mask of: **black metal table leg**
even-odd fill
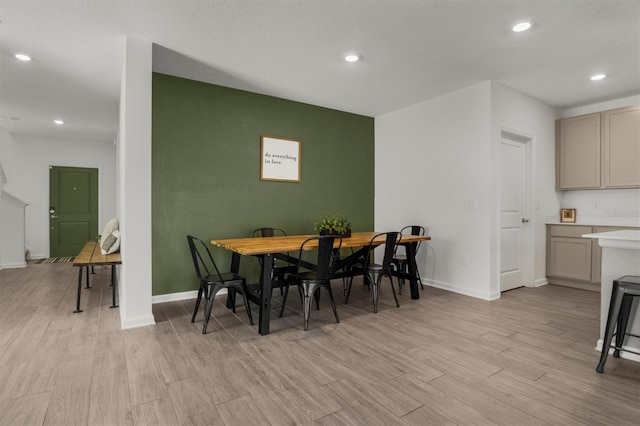
[[[82,267],[79,267],[78,287],[77,290],[77,299],[76,310],[72,312],[74,313],[78,313],[83,311],[80,308],[81,293],[82,285]]]
[[[119,305],[116,304],[116,283],[115,279],[116,265],[112,263],[111,268],[111,276],[112,296],[112,304],[109,308],[117,308]]]
[[[417,273],[417,268],[415,256],[417,243],[409,243],[406,247],[406,251],[408,268],[408,272],[410,276],[410,290],[412,299],[419,299],[420,297],[418,286]]]
[[[264,254],[262,257],[262,268],[263,266],[262,276],[263,278],[260,299],[259,322],[259,335],[268,335],[269,333],[270,314],[271,296],[272,287],[271,276],[273,260],[273,254]]]
[[[237,274],[239,274],[240,260],[241,257],[240,254],[233,252],[231,261],[230,272]],[[229,288],[227,291],[227,296],[226,307],[231,310],[235,305],[235,299],[236,293],[235,289]]]

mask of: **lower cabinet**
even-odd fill
[[[547,225],[547,252],[546,273],[549,283],[596,291],[600,291],[601,263],[601,248],[595,239],[581,237],[585,234],[635,228],[611,227],[572,225]]]

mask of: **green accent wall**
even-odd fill
[[[313,234],[313,222],[324,212],[343,213],[351,218],[353,231],[374,230],[374,118],[205,83],[154,73],[152,83],[152,244],[153,296],[195,290],[198,286],[185,235],[190,234],[205,240],[250,236],[255,228],[270,226],[284,229],[290,234]],[[299,183],[260,181],[260,135],[301,140],[301,170]],[[241,272],[251,282],[258,279],[258,260],[246,257],[241,260]],[[228,271],[232,253],[212,246],[212,251],[220,268]]]

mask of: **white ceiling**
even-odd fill
[[[0,117],[0,126],[12,133],[97,140],[113,140],[116,134],[123,50],[126,35],[154,42],[154,70],[157,71],[374,117],[483,81],[493,80],[559,108],[573,107],[640,93],[640,0],[207,0],[0,0]],[[534,20],[535,26],[526,33],[513,33],[510,26],[524,18]],[[362,55],[360,63],[344,63],[343,54],[352,50]],[[32,55],[32,62],[18,62],[13,56],[20,51]],[[587,78],[595,72],[605,72],[609,77],[597,83]],[[58,127],[51,121],[61,117],[67,124]]]

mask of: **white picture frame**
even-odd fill
[[[266,181],[300,182],[301,160],[300,162],[301,144],[300,140],[261,135],[261,152],[260,179]]]

